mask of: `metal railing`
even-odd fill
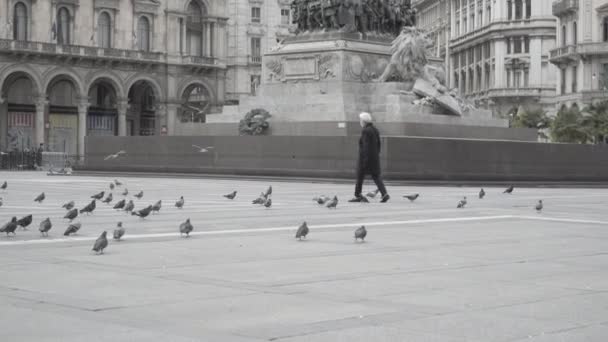
[[[249,63],[253,65],[261,65],[262,61],[262,57],[259,55],[250,55],[249,58]]]

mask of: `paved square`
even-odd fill
[[[19,229],[15,237],[0,236],[0,330],[3,341],[414,341],[532,341],[537,342],[606,341],[608,337],[608,189],[581,189],[516,188],[512,195],[502,194],[502,188],[486,188],[487,196],[482,201],[477,198],[479,188],[388,186],[393,199],[388,203],[352,204],[345,201],[352,196],[353,185],[255,180],[122,177],[124,185],[114,190],[114,204],[126,186],[131,195],[143,189],[144,197],[135,201],[138,209],[162,199],[162,211],[145,219],[115,211],[98,201],[94,214],[75,219],[83,225],[77,236],[63,237],[67,224],[61,204],[73,199],[79,209],[89,202],[91,195],[107,188],[113,177],[51,177],[38,173],[1,173],[8,182],[0,212],[2,224],[14,216],[34,215],[34,221],[27,231]],[[103,229],[111,233],[119,220],[127,229],[123,242],[111,241],[104,255],[94,255],[90,246]],[[250,203],[272,183],[274,204],[269,210]],[[338,195],[340,202],[336,211],[312,203],[313,195]],[[295,229],[305,219],[312,230],[307,241],[294,240]],[[189,217],[195,228],[191,238],[179,238],[178,225]],[[365,243],[354,243],[353,231],[363,223],[370,231]],[[47,216],[54,222],[48,238],[39,236],[38,225]],[[538,215],[533,208],[538,199],[544,199],[545,210]],[[420,198],[413,204],[400,196],[420,192]],[[172,205],[183,194],[186,204],[181,211]],[[455,209],[462,196],[469,197],[466,209]],[[40,205],[32,201],[43,190],[47,199]],[[237,199],[231,201],[221,196],[238,189]]]

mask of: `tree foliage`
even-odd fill
[[[589,141],[596,144],[605,142],[605,138],[608,137],[608,101],[601,101],[603,102],[593,103],[584,108],[582,116],[581,124],[586,134]]]
[[[588,139],[588,136],[585,129],[582,125],[583,121],[583,116],[579,110],[575,108],[567,109],[569,108],[562,108],[558,113],[551,125],[551,137],[554,142],[569,143],[587,143]]]
[[[549,127],[551,123],[551,121],[547,115],[546,112],[539,108],[540,109],[532,109],[528,110],[520,111],[514,115],[512,125],[514,127],[530,128],[539,129],[543,129]]]

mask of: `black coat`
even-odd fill
[[[379,131],[369,122],[362,130],[361,136],[359,140],[359,148],[358,171],[361,172],[373,174],[380,174],[380,160],[379,156],[381,149],[381,141]]]

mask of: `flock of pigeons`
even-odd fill
[[[103,191],[91,196],[92,201],[80,209],[76,208],[74,200],[61,205],[67,212],[63,218],[70,222],[63,236],[69,236],[77,233],[82,227],[81,223],[71,223],[81,214],[91,215],[95,210],[97,201],[110,205],[114,199],[112,192],[107,193]],[[135,210],[135,204],[132,199],[127,202],[126,196],[130,193],[126,187],[121,194],[124,198],[116,202],[112,208],[116,210],[121,210],[143,219],[153,213],[158,213],[162,206],[162,199],[139,210]],[[31,214],[18,219],[14,217],[0,228],[0,233],[15,234],[18,226],[25,230],[34,221]],[[251,203],[269,208],[272,206],[272,185],[263,193]],[[328,208],[333,209],[337,208],[338,202],[338,196],[330,197],[323,195],[313,198],[313,201]],[[94,244],[92,250],[102,255],[108,244],[107,231],[103,231]],[[189,237],[194,228],[189,218],[179,225],[180,236]],[[296,232],[295,238],[299,240],[306,239],[310,230],[306,222],[302,222]],[[40,222],[39,231],[43,237],[47,236],[53,225],[49,217]],[[364,242],[367,233],[366,226],[361,226],[354,231],[354,240]],[[125,233],[122,222],[118,222],[113,232],[113,239],[119,241]],[[380,190],[376,189],[362,197],[361,202],[369,203],[368,198],[375,198]],[[183,209],[185,202],[182,195],[173,205],[178,209]],[[110,191],[123,185],[120,181],[115,180],[109,184]],[[44,191],[33,200],[41,204],[46,198]],[[233,201],[237,195],[237,190],[222,196]],[[465,197],[457,203],[457,208],[464,208],[467,204],[467,198]],[[419,194],[402,196],[412,202],[419,198]],[[543,203],[540,199],[535,208],[536,212],[541,212],[543,208]],[[144,192],[140,191],[133,196],[139,200],[143,198]],[[515,186],[511,185],[503,193],[512,194]],[[479,199],[483,199],[486,193],[483,187],[479,193]],[[8,186],[6,181],[0,186],[0,190],[6,190]],[[0,207],[2,204],[2,198],[0,198]]]

